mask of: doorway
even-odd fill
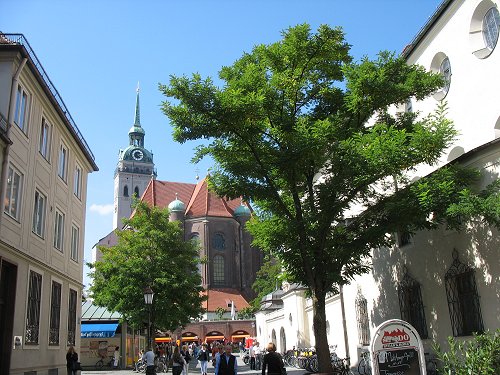
[[[13,331],[14,313],[16,290],[17,270],[17,266],[4,260],[4,259],[0,257],[0,331],[2,334],[0,337],[0,374],[5,374],[9,373],[13,336],[12,338]]]

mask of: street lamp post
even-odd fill
[[[148,305],[148,325],[147,342],[147,346],[148,348],[152,348],[151,339],[151,306],[153,302],[154,293],[150,286],[148,286],[148,287],[144,289],[144,296],[145,304]]]

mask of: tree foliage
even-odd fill
[[[257,45],[233,64],[222,68],[218,76],[224,84],[219,88],[211,79],[199,75],[172,77],[168,85],[160,85],[160,89],[169,100],[163,102],[163,110],[174,126],[174,139],[180,142],[203,139],[207,142],[196,149],[194,161],[210,155],[217,163],[209,182],[219,195],[234,198],[242,196],[256,206],[258,214],[247,225],[254,238],[254,244],[280,258],[289,281],[306,285],[311,292],[313,305],[313,323],[320,372],[331,372],[326,334],[325,295],[370,269],[365,261],[372,248],[392,244],[390,233],[435,228],[443,222],[458,227],[460,214],[488,211],[494,223],[498,224],[498,189],[477,193],[468,187],[478,179],[478,173],[451,165],[411,184],[408,176],[421,164],[435,165],[457,136],[452,123],[446,119],[444,105],[426,118],[417,113],[400,113],[390,110],[412,98],[423,99],[441,87],[442,81],[439,75],[427,72],[422,66],[408,65],[404,59],[383,51],[375,58],[353,62],[342,30],[323,25],[314,33],[307,24],[286,29],[280,41],[267,45]],[[485,205],[488,196],[492,196],[496,212]],[[465,200],[469,205],[469,211],[463,209]]]
[[[432,348],[435,350],[438,363],[438,373],[444,375],[448,374],[463,375],[475,374],[490,375],[500,374],[500,328],[493,332],[487,332],[483,334],[475,334],[471,340],[465,341],[450,337],[448,339],[449,350],[445,351],[435,342]]]
[[[117,231],[118,245],[111,247],[100,246],[99,249],[102,253],[102,259],[91,265],[90,276],[94,279],[90,291],[96,304],[120,313],[133,325],[140,326],[148,321],[148,310],[144,300],[144,289],[149,286],[155,292],[151,312],[152,332],[155,332],[154,328],[171,331],[189,323],[190,319],[199,317],[203,312],[201,279],[197,268],[199,261],[197,244],[191,241],[185,241],[183,232],[178,222],[169,222],[169,210],[150,206],[143,202],[138,202],[133,217],[124,221],[128,229]]]
[[[261,267],[257,272],[255,281],[252,286],[253,291],[257,294],[256,298],[252,300],[250,309],[252,314],[258,311],[262,300],[265,296],[277,289],[283,280],[282,266],[280,261],[270,254],[265,254],[264,262]]]

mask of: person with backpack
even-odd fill
[[[178,346],[175,346],[173,352],[170,362],[170,364],[172,368],[172,375],[180,375],[183,371],[184,367],[186,364],[186,362],[184,358],[181,354]]]
[[[191,359],[191,358],[187,345],[183,345],[180,353],[183,357],[186,363],[185,364],[182,373],[182,375],[188,375],[189,362]]]
[[[203,344],[199,352],[198,353],[197,358],[200,362],[200,367],[201,375],[207,375],[208,362],[209,358],[209,353],[207,349],[207,345]]]

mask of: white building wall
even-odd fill
[[[368,349],[359,343],[355,301],[359,288],[368,305],[371,338],[377,326],[388,319],[401,318],[397,289],[406,267],[412,277],[420,283],[429,338],[424,341],[425,352],[431,351],[432,342],[436,341],[446,348],[446,338],[453,335],[444,280],[453,260],[452,254],[455,249],[461,262],[474,268],[483,321],[485,329],[494,330],[500,327],[500,263],[498,259],[499,238],[497,230],[480,221],[471,224],[467,230],[459,233],[442,229],[430,232],[419,232],[412,239],[411,244],[401,247],[374,249],[372,258],[373,272],[357,277],[351,284],[344,287],[344,300],[349,352],[352,365],[357,365],[360,351]],[[500,134],[500,75],[497,70],[500,65],[500,42],[487,58],[478,58],[473,53],[477,48],[477,40],[473,43],[474,34],[470,34],[474,16],[480,10],[493,6],[500,7],[499,0],[455,0],[407,58],[408,62],[420,64],[429,70],[433,69],[433,59],[442,52],[450,59],[452,74],[449,92],[444,99],[448,106],[447,117],[453,121],[459,133],[456,143],[443,155],[439,166],[496,138],[495,126]],[[463,164],[481,169],[484,175],[479,184],[481,188],[497,179],[500,173],[500,145],[494,144],[476,151],[465,160]],[[342,357],[347,355],[345,344],[339,295],[327,300],[326,312],[329,329],[327,333],[329,345],[337,345],[337,354]],[[311,302],[304,299],[300,302],[285,297],[283,311],[292,311],[300,306],[302,310],[292,314],[294,322],[298,319],[296,336],[309,338],[308,344],[314,345]],[[267,319],[265,311],[258,313],[259,324],[268,324],[266,335],[273,326],[286,325],[289,314],[279,311],[272,312],[272,319]],[[435,110],[439,102],[434,96],[419,102],[412,101],[413,111],[419,111],[425,115]],[[434,170],[437,166],[420,168],[416,176],[423,176]],[[287,350],[295,345],[287,339]]]

